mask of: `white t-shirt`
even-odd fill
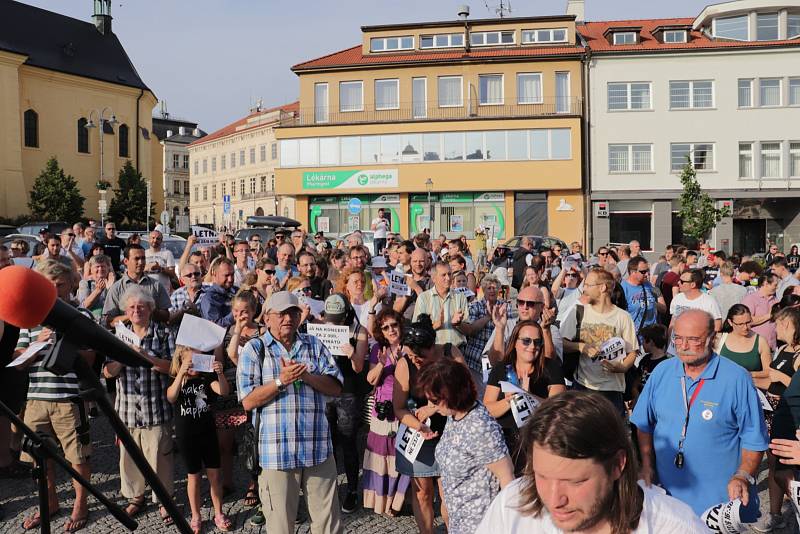
[[[670,306],[670,313],[675,320],[685,311],[692,309],[699,309],[708,312],[715,319],[721,319],[721,313],[718,305],[715,299],[707,293],[703,293],[697,298],[693,300],[688,299],[684,293],[678,293],[672,300]]]
[[[145,252],[147,263],[158,263],[162,269],[171,267],[175,267],[175,260],[173,254],[169,249],[163,248],[157,252],[150,248],[148,248]]]
[[[710,532],[689,506],[678,500],[665,494],[663,490],[655,486],[647,488],[640,483],[644,492],[643,508],[638,526],[631,534],[695,534]],[[562,532],[552,521],[545,509],[539,517],[523,516],[517,511],[521,479],[517,479],[500,492],[491,504],[475,534],[526,534],[530,533],[547,534],[558,534]]]
[[[373,236],[376,239],[386,239],[389,226],[389,222],[386,218],[376,218],[372,220],[372,225],[374,225]]]

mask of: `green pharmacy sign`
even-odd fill
[[[302,190],[349,189],[359,189],[363,188],[374,189],[398,188],[398,169],[384,169],[382,170],[356,170],[303,172]]]

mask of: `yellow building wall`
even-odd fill
[[[155,221],[157,225],[160,221],[160,214],[165,208],[164,183],[164,147],[151,131],[149,144],[150,150],[150,171],[147,176],[143,171],[143,177],[151,179],[151,200],[155,205],[151,216]]]
[[[585,225],[583,199],[583,193],[579,190],[550,190],[548,194],[547,202],[548,208],[548,231],[552,236],[561,238],[568,244],[573,241],[577,241],[585,245],[585,238],[584,231]],[[562,198],[567,204],[560,209]]]
[[[64,171],[75,178],[84,197],[85,217],[99,218],[98,205],[99,196],[95,185],[100,177],[99,127],[89,130],[89,155],[77,151],[77,121],[82,117],[89,118],[91,111],[109,107],[119,122],[114,128],[115,135],[105,134],[103,155],[104,177],[116,187],[119,172],[129,158],[136,166],[137,158],[137,136],[139,140],[139,167],[145,179],[153,176],[151,112],[157,100],[151,92],[23,65],[15,69],[9,55],[0,52],[0,116],[2,120],[0,144],[0,182],[4,194],[0,204],[0,216],[14,216],[27,213],[28,192],[49,158],[55,155]],[[23,147],[23,113],[28,109],[36,110],[39,121],[39,148]],[[121,123],[129,127],[129,157],[118,157],[118,128]],[[151,141],[146,140],[137,129],[136,118],[138,100],[139,126],[150,131]],[[109,118],[111,113],[107,111],[104,118]],[[97,124],[97,113],[92,118]]]

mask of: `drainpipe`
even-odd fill
[[[586,225],[587,252],[591,252],[593,247],[593,214],[591,198],[591,153],[590,112],[591,108],[590,103],[590,65],[592,57],[592,52],[588,47],[582,61],[583,89],[584,97],[582,105],[583,111],[583,120],[581,121],[583,145],[582,187],[585,192],[584,199],[584,205]]]

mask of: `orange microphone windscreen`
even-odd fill
[[[42,323],[52,309],[57,297],[56,287],[50,280],[26,267],[16,265],[0,269],[0,319],[20,328],[31,328]]]

